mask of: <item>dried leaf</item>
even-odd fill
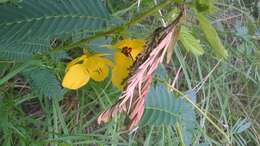
[[[153,39],[147,43],[145,50],[140,54],[135,62],[131,72],[128,78],[127,83],[120,97],[116,104],[115,104],[104,112],[98,117],[98,124],[105,122],[114,117],[121,112],[126,112],[131,121],[129,125],[128,124],[128,129],[132,129],[136,127],[140,120],[143,115],[145,102],[145,98],[148,93],[150,86],[152,82],[153,74],[158,66],[163,60],[168,47],[169,47],[170,43],[176,36],[175,32],[177,32],[176,30],[179,26],[181,18],[185,15],[185,8],[181,6],[181,12],[177,18],[169,25],[158,32],[156,31],[153,35]]]

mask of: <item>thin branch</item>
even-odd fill
[[[154,6],[156,7],[151,8],[148,10],[144,12],[138,16],[130,20],[124,24],[117,26],[113,27],[110,29],[106,31],[97,32],[94,36],[88,37],[73,43],[54,49],[55,51],[60,50],[69,50],[69,49],[78,47],[87,43],[90,42],[90,41],[104,36],[107,35],[113,34],[125,31],[127,29],[131,26],[136,24],[145,18],[152,15],[153,14],[159,10],[169,5],[172,1],[173,0],[164,0],[166,1],[159,3],[161,4]]]

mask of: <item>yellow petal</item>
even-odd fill
[[[136,48],[138,49],[134,48],[133,48],[131,52],[131,54],[134,60],[136,60],[136,58],[140,52],[141,53],[144,49],[145,48]]]
[[[123,40],[122,40],[118,42],[114,45],[116,48],[122,48],[126,46],[128,46],[132,48],[143,48],[145,44],[144,40],[138,39],[125,39]]]
[[[84,66],[85,65],[79,64],[75,64],[77,65],[70,66],[66,74],[65,75],[64,80],[63,78],[62,86],[69,89],[74,89],[74,90],[79,88],[83,86],[88,82],[90,78],[89,74],[86,70]]]
[[[81,56],[76,58],[67,64],[67,69],[68,69],[72,66],[78,63],[82,62],[87,59],[87,55],[85,54]]]
[[[97,53],[93,54],[87,53],[87,56],[90,57],[101,57],[106,56],[111,54],[103,53]]]
[[[134,60],[140,52],[144,50],[145,45],[145,41],[140,39],[125,39],[123,40],[118,42],[113,46],[116,48],[120,49],[120,50],[125,47],[132,48],[131,54]]]
[[[87,69],[91,78],[96,81],[101,81],[105,79],[109,74],[109,66],[112,66],[112,62],[108,59],[101,57],[99,56],[101,55],[92,55],[94,56],[89,57],[87,61],[83,63],[85,64],[84,65]]]
[[[99,68],[94,72],[93,71],[90,75],[93,80],[98,81],[103,81],[109,74],[109,68],[107,66],[103,66],[105,67]]]
[[[114,55],[114,59],[116,63],[115,67],[116,66],[120,65],[125,66],[123,65],[129,66],[130,65],[131,66],[132,65],[134,61],[129,57],[125,56],[125,55],[118,51],[117,52],[116,51]]]
[[[133,62],[133,60],[128,57],[127,57],[123,54],[119,52],[116,52],[114,56],[115,61],[116,63],[112,70],[112,82],[114,86],[121,90],[123,89],[125,84],[124,82],[127,77],[128,77],[130,67],[132,66]]]

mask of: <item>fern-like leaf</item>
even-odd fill
[[[41,52],[45,51],[50,47],[49,40],[56,38],[68,38],[73,36],[77,36],[77,40],[98,31],[104,30],[110,22],[110,18],[101,0],[22,0],[17,7],[16,5],[8,4],[0,5],[0,52],[4,52],[4,54],[8,54],[6,57],[0,56],[0,58],[5,59],[11,59],[29,57],[36,52]],[[45,40],[35,46],[35,40]]]
[[[6,60],[19,60],[19,61],[23,60],[31,59],[34,54],[38,53],[42,53],[48,51],[50,47],[49,42],[46,40],[31,40],[29,41],[12,41],[10,42],[0,41],[0,58]]]
[[[196,126],[196,117],[195,112],[193,106],[189,103],[182,97],[177,97],[163,84],[159,82],[155,82],[154,86],[152,86],[146,99],[145,110],[140,126],[152,125],[157,126],[164,125],[175,126],[176,122],[179,122],[181,127],[182,134],[184,142],[186,145],[190,145],[192,142],[192,140]],[[167,73],[165,69],[161,66],[158,67],[156,74],[157,78],[160,78],[160,80],[167,80]],[[194,91],[189,91],[184,95],[189,97],[194,103],[196,99],[196,95]]]
[[[92,32],[94,32],[100,29],[104,28],[109,18],[107,13],[100,0],[35,0],[23,0],[19,5],[19,7],[15,7],[11,5],[6,5],[0,6],[0,21],[1,19],[0,28],[0,33],[5,35],[0,35],[0,40],[30,40],[34,38],[42,39],[51,38],[55,36],[64,35],[75,33],[85,30]]]
[[[34,92],[40,96],[43,96],[53,98],[58,98],[62,97],[63,94],[62,89],[60,85],[60,82],[58,81],[56,76],[52,72],[47,69],[45,69],[35,68],[35,69],[28,71],[27,71],[23,73],[30,83]]]

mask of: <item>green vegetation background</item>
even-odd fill
[[[127,36],[139,38],[148,38],[151,33],[165,22],[173,21],[173,14],[177,13],[176,3],[182,3],[182,0],[143,0],[139,1],[123,0],[0,0],[0,145],[7,146],[34,146],[51,145],[55,146],[84,145],[191,145],[199,146],[216,145],[260,145],[260,43],[259,15],[260,3],[256,0],[217,0],[213,1],[201,0],[187,0],[186,3],[189,8],[184,28],[180,35],[181,38],[176,47],[170,64],[164,64],[159,67],[154,78],[154,82],[147,98],[144,116],[137,130],[129,132],[125,130],[124,114],[104,125],[96,125],[96,119],[100,112],[113,104],[121,93],[111,85],[110,77],[101,83],[92,81],[82,88],[76,91],[70,91],[62,88],[60,84],[68,61],[82,54],[83,48],[87,48],[91,51],[104,52],[112,51],[99,46],[115,42],[118,38]],[[176,79],[175,87],[179,91],[172,91],[169,87],[174,79]],[[218,59],[225,56],[227,59]]]

